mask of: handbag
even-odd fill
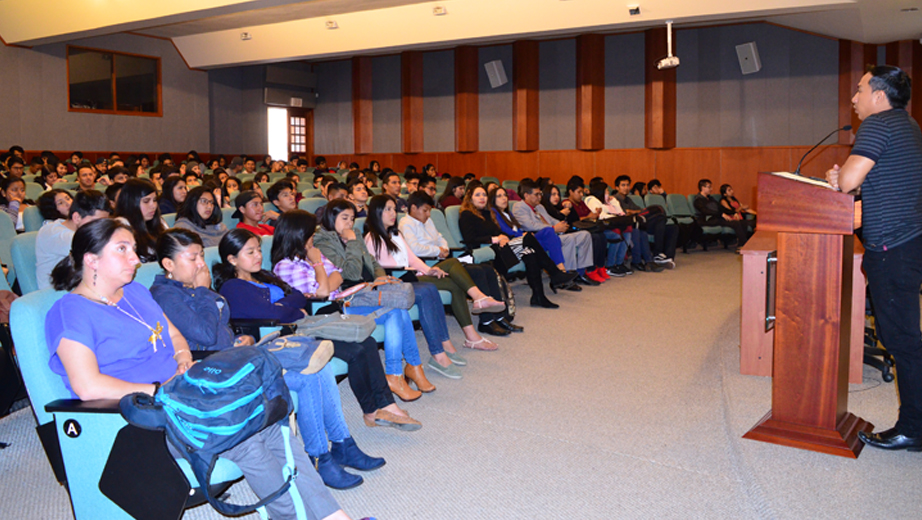
[[[515,318],[516,310],[515,296],[511,287],[505,278],[497,272],[494,271],[497,277],[499,287],[506,305],[506,309],[505,312],[509,319],[511,320]]]
[[[415,295],[412,285],[390,277],[381,280],[353,287],[356,291],[349,290],[336,299],[341,300],[344,307],[359,306],[375,306],[408,310],[415,304]]]
[[[567,231],[569,233],[571,232],[586,231],[590,233],[602,233],[605,229],[604,225],[595,220],[579,220],[572,223]]]
[[[495,253],[494,264],[498,263],[500,268],[504,273],[519,263],[520,260],[511,246],[508,243],[501,247],[494,244],[492,247]]]
[[[296,334],[316,337],[340,341],[358,343],[363,341],[369,337],[376,327],[375,316],[367,315],[346,315],[339,313],[325,314],[305,317],[295,322]]]

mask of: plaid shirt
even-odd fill
[[[315,295],[319,287],[316,277],[314,268],[307,259],[295,259],[286,258],[277,263],[273,270],[275,274],[292,287],[300,291],[306,295]],[[334,272],[342,273],[342,270],[330,262],[326,257],[322,255],[322,261],[325,271],[328,275]],[[330,293],[330,299],[334,299],[339,293],[338,289]]]

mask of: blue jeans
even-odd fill
[[[328,441],[339,442],[351,436],[342,411],[340,396],[332,368],[328,365],[316,373],[308,375],[290,371],[284,373],[284,379],[290,390],[296,392],[298,399],[297,421],[306,452],[315,458],[329,451]]]
[[[385,349],[385,373],[389,375],[402,375],[403,371],[402,360],[406,359],[407,363],[414,366],[421,365],[421,361],[412,322],[407,311],[402,309],[392,309],[376,319],[376,323],[384,325],[385,329],[384,345]],[[367,315],[379,309],[379,307],[357,307],[344,307],[345,314],[352,314]]]
[[[636,228],[635,227],[631,233],[632,246],[631,259],[632,263],[637,264],[643,262],[651,262],[652,258],[649,241],[647,233]]]
[[[900,400],[899,416],[896,427],[901,434],[911,437],[922,436],[922,333],[920,329],[920,310],[919,289],[922,284],[922,236],[918,236],[903,244],[883,252],[866,251],[863,260],[863,266],[867,276],[878,336],[882,344],[894,358],[899,380],[898,389]]]
[[[415,302],[418,310],[420,325],[425,335],[430,353],[434,356],[445,351],[441,343],[450,339],[446,321],[445,312],[438,289],[432,283],[413,283]]]
[[[610,230],[606,230],[604,233],[605,237],[608,241],[607,252],[606,267],[611,267],[622,264],[624,261],[627,249],[626,237],[622,238],[622,235]]]

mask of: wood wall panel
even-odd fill
[[[513,42],[513,151],[525,152],[539,150],[539,45],[537,41],[525,41]]]
[[[720,185],[727,183],[732,185],[738,199],[752,201],[754,207],[756,199],[757,177],[758,172],[773,171],[792,171],[791,160],[791,154],[788,150],[781,148],[729,148],[721,150],[719,178],[712,178],[715,193],[719,193]]]
[[[810,176],[820,178],[825,178],[825,172],[835,164],[842,165],[847,158],[851,150],[850,146],[831,145],[827,146],[822,146],[813,151],[805,159],[801,169],[801,174],[805,176]],[[789,147],[791,155],[791,164],[789,171],[796,169],[797,164],[803,156],[811,147],[801,146],[799,147]]]
[[[580,150],[599,150],[605,148],[605,51],[604,36],[599,34],[589,34],[576,37],[577,48],[576,121],[576,148]]]
[[[605,182],[612,186],[615,178],[620,175],[627,174],[633,179],[646,181],[652,179],[651,172],[656,172],[656,152],[646,149],[631,149],[629,150],[605,150],[596,152],[595,176],[601,176]]]
[[[447,172],[457,176],[462,176],[467,173],[472,172],[479,177],[484,175],[485,167],[485,153],[469,153],[439,154],[439,160],[438,169],[439,173]]]
[[[521,180],[522,178],[529,177],[534,179],[538,177],[539,169],[539,154],[535,152],[489,152],[485,154],[485,175],[495,177],[504,180]]]
[[[912,92],[911,99],[920,100],[913,103],[911,100],[907,108],[912,117],[918,121],[922,118],[922,87],[922,45],[916,40],[905,40],[886,44],[886,63],[897,66],[904,70],[912,79]]]
[[[354,138],[354,150],[356,154],[366,154],[372,152],[373,136],[373,118],[372,77],[372,62],[370,57],[352,57],[352,86]]]
[[[402,149],[403,153],[418,153],[424,150],[423,80],[423,53],[419,51],[409,51],[401,53],[401,111]]]
[[[656,151],[656,166],[655,177],[661,180],[667,193],[682,193],[686,194],[697,192],[697,183],[699,179],[707,178],[713,181],[720,178],[720,149],[714,148],[687,148],[660,151]]]
[[[576,150],[557,150],[553,151],[539,151],[539,176],[551,178],[556,183],[566,183],[572,175],[581,175],[586,182],[595,175],[595,153]]]
[[[456,152],[473,152],[479,150],[479,83],[478,48],[471,46],[460,46],[455,49],[455,130]]]
[[[667,55],[666,28],[657,28],[645,30],[645,147],[653,149],[670,149],[676,147],[676,115],[677,111],[676,90],[676,69],[657,70],[656,65],[657,60]],[[673,33],[673,43],[675,46],[675,33]]]
[[[392,162],[389,166],[396,171],[401,173],[405,170],[407,166],[412,165],[416,167],[417,171],[421,171],[426,164],[435,164],[438,170],[439,155],[435,153],[416,153],[414,154],[394,154]],[[387,166],[382,162],[382,167]]]

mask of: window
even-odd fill
[[[276,160],[285,160],[289,157],[288,128],[288,112],[286,108],[268,107],[268,153]]]
[[[69,88],[69,111],[115,114],[151,116],[162,116],[161,89],[161,66],[159,58],[68,46],[67,51],[68,84]]]

